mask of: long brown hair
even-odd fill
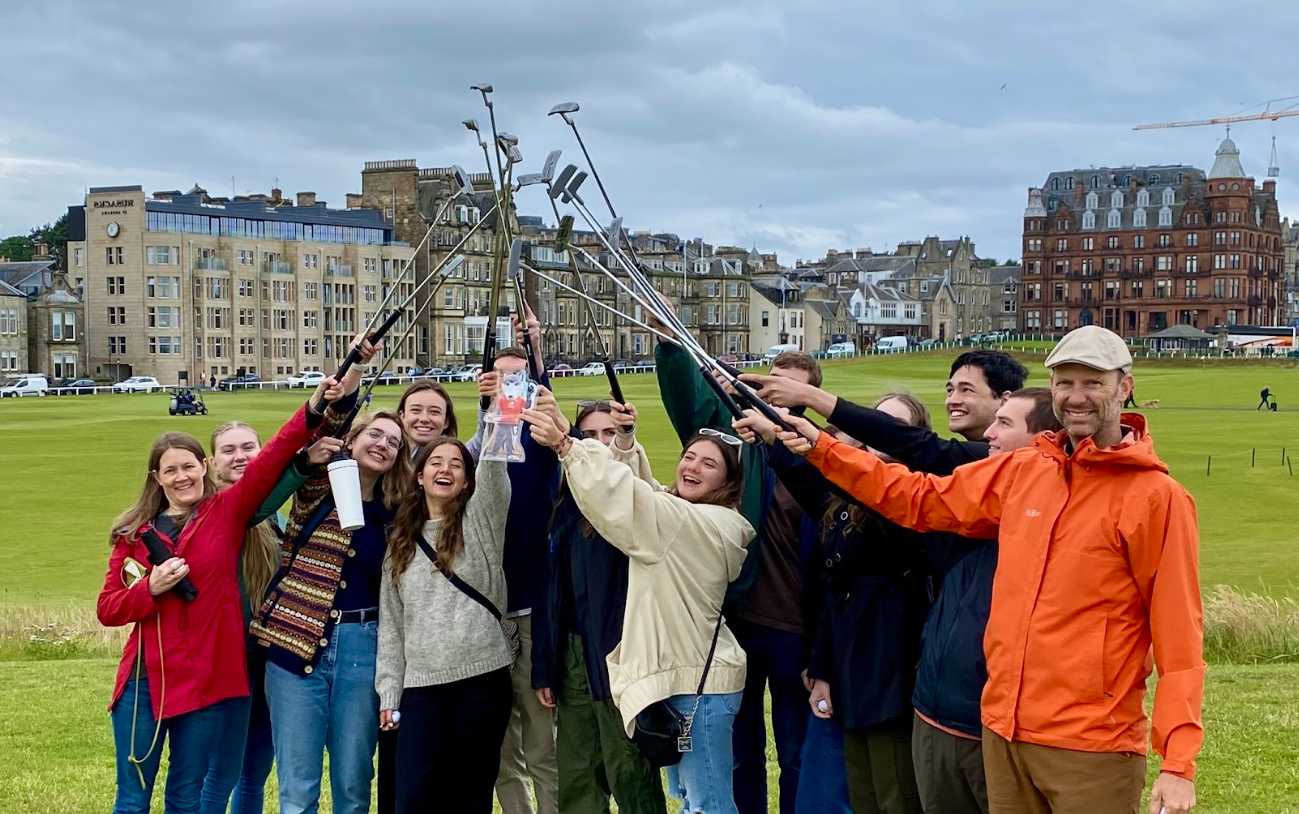
[[[572,425],[581,430],[583,422],[592,415],[599,413],[612,414],[612,409],[608,401],[602,400],[588,403],[581,407]],[[580,532],[583,537],[590,539],[597,537],[597,533],[588,519],[583,514]],[[562,496],[571,494],[565,477],[562,481]]]
[[[722,486],[705,494],[694,503],[718,505],[737,510],[742,500],[744,485],[744,472],[738,449],[716,437],[696,432],[683,447],[682,456],[698,442],[709,442],[720,451],[725,467],[725,480]],[[676,494],[675,483],[671,493]]]
[[[432,380],[424,379],[413,383],[404,391],[400,399],[397,411],[399,415],[404,414],[409,397],[420,392],[429,391],[439,395],[445,402],[445,416],[442,434],[454,437],[458,437],[458,425],[453,402],[449,394],[441,384]]]
[[[396,425],[401,436],[401,444],[396,454],[393,466],[389,471],[379,476],[375,486],[376,493],[382,495],[384,505],[389,509],[393,509],[402,504],[413,487],[413,479],[407,435],[398,414],[390,410],[379,410],[362,414],[357,418],[345,440],[346,447],[350,456],[353,443],[357,437],[379,419],[389,420]]]
[[[251,527],[247,530],[240,562],[247,602],[254,611],[258,608],[269,584],[280,565],[281,551],[281,539],[268,519]],[[260,435],[249,425],[240,421],[227,421],[216,428],[211,434],[210,445],[212,457],[216,457],[219,438],[230,430],[244,429],[252,433],[261,446]],[[223,480],[213,464],[208,467],[219,489],[227,488],[232,484]]]
[[[472,459],[465,445],[456,438],[444,435],[435,439],[421,450],[415,461],[414,472],[421,473],[431,454],[440,447],[451,445],[458,449],[464,464],[464,487],[447,508],[436,540],[433,544],[436,568],[446,573],[454,573],[453,563],[463,552],[465,547],[463,519],[467,505],[476,488],[476,475]],[[388,533],[388,553],[391,559],[392,580],[395,585],[415,557],[416,548],[430,517],[424,493],[412,474],[410,488],[411,496],[400,504]]]
[[[119,536],[134,540],[142,526],[153,522],[169,505],[163,489],[155,477],[163,454],[170,449],[178,449],[190,452],[200,464],[205,464],[206,456],[199,441],[187,433],[165,432],[153,442],[149,452],[146,477],[140,493],[134,504],[119,515],[110,526],[110,544],[114,544]],[[183,527],[203,503],[217,492],[217,488],[209,472],[205,472],[202,481],[203,494],[200,500],[182,517],[178,519],[178,525]]]
[[[843,533],[847,535],[855,533],[862,527],[867,515],[867,510],[858,503],[850,503],[832,492],[826,506],[821,523],[823,540],[830,531],[838,514],[845,511],[848,515]],[[874,402],[872,407],[876,409],[886,401],[897,400],[906,406],[911,415],[910,425],[930,430],[933,424],[928,409],[918,398],[908,391],[902,390],[884,394]],[[837,434],[837,428],[827,427],[824,431]]]

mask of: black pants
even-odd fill
[[[445,812],[457,814],[490,814],[500,761],[500,752],[512,709],[513,693],[509,670],[503,669],[448,684],[404,689],[401,702],[401,717],[396,762],[396,807],[398,814],[421,812]]]
[[[396,763],[398,730],[380,730],[378,741],[377,800],[377,814],[396,814]]]

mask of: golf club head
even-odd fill
[[[491,84],[478,84],[471,86],[471,89],[478,91],[485,94],[492,93],[494,89]]]
[[[516,135],[504,132],[500,132],[497,139],[507,145],[516,145],[519,140]]]
[[[465,127],[470,130],[476,133],[480,132],[478,123],[475,119],[467,119],[462,122]]]
[[[577,191],[589,175],[585,171],[581,171],[574,175],[565,192],[565,203],[570,199],[575,200],[580,204],[584,205],[584,201]]]
[[[555,199],[563,193],[570,179],[577,171],[576,165],[570,164],[563,169],[552,185],[550,191],[550,198]]]
[[[525,186],[528,186],[544,182],[541,173],[532,173],[518,176],[515,184],[514,191],[517,192]]]
[[[522,247],[523,243],[522,238],[517,237],[512,240],[510,247],[507,269],[507,279],[513,283],[518,280],[520,269]]]
[[[541,178],[543,182],[549,183],[554,177],[558,161],[562,153],[562,150],[554,150],[549,153],[547,157],[541,173]]]
[[[453,196],[456,197],[463,194],[472,193],[474,190],[473,184],[468,173],[463,168],[458,165],[451,165],[452,174]]]
[[[442,276],[450,276],[457,267],[462,264],[465,259],[464,254],[458,254],[451,261],[444,266],[441,272]]]
[[[564,215],[560,221],[554,251],[558,253],[567,251],[572,238],[574,223],[574,217],[571,215]]]
[[[522,162],[523,158],[521,151],[517,145],[511,144],[508,149],[507,156],[509,162],[517,164]]]
[[[549,112],[548,115],[567,114],[578,112],[581,106],[575,102],[566,102],[555,105]]]
[[[608,228],[608,232],[609,242],[616,247],[620,245],[622,231],[623,217],[615,217]]]

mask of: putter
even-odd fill
[[[514,238],[511,243],[509,255],[507,276],[515,291],[517,317],[522,329],[522,342],[528,363],[530,376],[535,383],[540,381],[540,370],[526,320],[526,303],[520,271],[522,247],[523,243],[522,238]]]

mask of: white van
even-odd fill
[[[50,388],[48,380],[44,375],[34,374],[28,374],[10,380],[6,385],[0,387],[0,397],[42,396]]]
[[[787,343],[774,345],[764,354],[763,361],[768,364],[772,363],[780,354],[787,352],[800,351],[799,345],[795,343]]]
[[[858,352],[854,342],[841,342],[830,345],[826,351],[826,357],[829,358],[852,356]]]
[[[908,339],[904,336],[891,336],[878,339],[875,344],[875,350],[879,352],[899,352],[907,350],[908,346]]]

